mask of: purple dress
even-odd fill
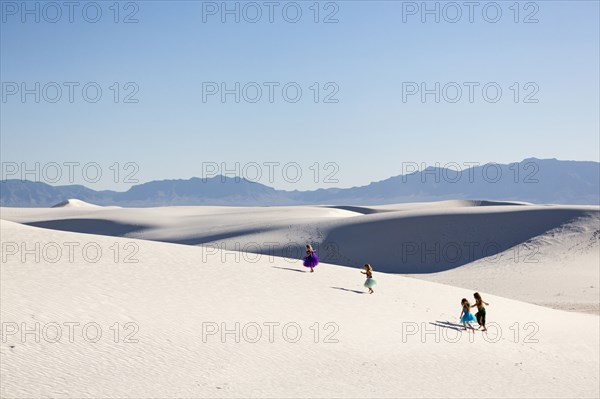
[[[319,264],[319,259],[315,251],[307,251],[307,255],[304,259],[303,265],[306,267],[315,267]]]

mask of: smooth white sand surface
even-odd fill
[[[596,206],[535,205],[524,203],[483,201],[442,201],[430,203],[401,204],[367,207],[331,206],[269,207],[212,207],[114,208],[71,206],[50,209],[0,208],[0,218],[41,227],[70,231],[203,246],[206,254],[229,250],[283,257],[292,261],[302,258],[305,243],[313,244],[323,262],[357,268],[368,262],[379,272],[402,274],[475,290],[480,290],[506,297],[571,311],[598,313],[600,297],[600,209]]]
[[[0,368],[2,397],[337,397],[599,397],[599,316],[555,310],[481,292],[488,305],[488,334],[457,331],[461,297],[473,298],[471,290],[376,271],[375,295],[364,294],[363,277],[356,269],[323,263],[312,273],[307,273],[298,260],[235,252],[208,252],[204,247],[50,230],[1,221],[2,242],[47,249],[37,262],[35,256],[4,247],[0,272],[2,335]],[[76,242],[72,255],[52,256],[51,248],[63,247]],[[84,246],[102,249],[100,257],[81,251]],[[38,322],[39,341],[33,332],[22,337],[23,328],[33,330]],[[56,342],[56,325],[62,326],[62,338]],[[72,340],[66,323],[74,323]],[[103,333],[93,344],[97,329]],[[84,339],[83,326],[89,326]]]

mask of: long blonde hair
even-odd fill
[[[306,245],[306,250],[311,252],[315,252],[314,251],[311,245],[309,244]]]
[[[373,271],[373,269],[371,265],[369,264],[365,264],[363,267],[365,270],[372,273]]]

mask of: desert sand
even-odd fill
[[[0,271],[2,337],[1,352],[2,397],[599,397],[599,383],[598,250],[598,207],[542,205],[461,201],[367,207],[184,207],[133,209],[93,207],[77,201],[52,209],[1,208],[2,263]],[[458,321],[461,297],[470,299],[477,289],[488,303],[488,333],[463,331]],[[300,260],[305,242],[315,245],[323,262],[309,274]],[[368,261],[375,267],[375,294],[368,295],[357,267]],[[478,248],[493,242],[501,252],[490,255],[476,251],[458,256],[447,251],[467,242],[467,248]],[[424,257],[404,242],[440,250]]]

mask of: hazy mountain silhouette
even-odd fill
[[[106,190],[96,191],[80,185],[52,186],[39,182],[8,180],[0,182],[0,205],[15,207],[46,207],[73,198],[100,205],[135,206],[139,207],[177,205],[236,205],[241,206],[320,204],[357,205],[428,201],[451,199],[476,199],[521,201],[539,203],[574,204],[600,204],[600,163],[589,161],[569,161],[529,158],[519,163],[482,165],[457,172],[451,169],[431,167],[414,173],[396,176],[364,186],[344,189],[334,188],[311,191],[283,191],[244,179],[218,176],[209,179],[193,178],[186,180],[171,180],[153,181],[137,185],[124,192]]]

